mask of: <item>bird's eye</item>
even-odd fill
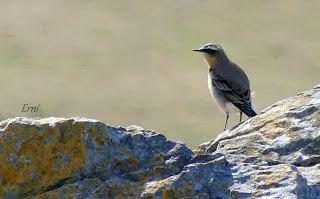
[[[217,51],[209,48],[207,51],[207,53],[212,54],[210,55],[214,55],[218,52]]]

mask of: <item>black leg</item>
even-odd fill
[[[229,114],[226,115],[226,120],[224,128],[224,132],[226,129],[229,116]]]
[[[239,124],[241,122],[242,118],[242,111],[240,111],[240,119]]]

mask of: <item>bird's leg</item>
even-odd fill
[[[241,122],[242,118],[242,111],[240,111],[240,117],[239,124]]]
[[[224,128],[224,132],[226,130],[227,124],[229,117],[229,113],[227,113],[226,116],[226,120]]]

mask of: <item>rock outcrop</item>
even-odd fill
[[[0,121],[0,198],[185,198],[308,198],[312,199],[320,198],[320,85],[314,88],[279,102],[266,109],[255,117],[247,120],[230,130],[223,132],[215,139],[199,146],[197,150],[193,152],[182,143],[170,141],[160,134],[135,126],[114,128],[98,121],[81,118],[64,119],[60,118],[49,118],[39,119],[17,118]]]

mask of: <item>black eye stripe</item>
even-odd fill
[[[203,51],[210,54],[215,54],[216,52],[217,51],[210,48],[208,48]]]

